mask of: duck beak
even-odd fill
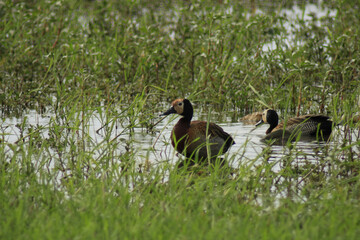
[[[263,124],[264,122],[262,119],[257,123],[254,125],[257,127]]]
[[[172,107],[165,112],[159,115],[162,116],[166,116],[177,112],[176,111],[174,108],[175,107]]]

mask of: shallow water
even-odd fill
[[[331,166],[328,149],[336,149],[341,140],[328,143],[298,142],[295,147],[279,146],[268,146],[259,140],[265,135],[267,126],[263,125],[255,129],[254,125],[245,124],[229,117],[222,117],[226,122],[218,121],[219,115],[212,111],[210,121],[217,123],[234,138],[236,144],[232,146],[226,155],[229,164],[234,170],[232,177],[237,177],[237,170],[246,168],[256,171],[257,166],[264,167],[269,171],[280,174],[270,190],[276,192],[279,199],[289,193],[287,189],[278,189],[276,184],[280,181],[285,181],[286,177],[282,177],[281,173],[289,167],[294,171],[301,170],[304,174],[295,174],[292,178],[296,184],[296,189],[301,189],[308,174],[321,168],[324,173],[330,172]],[[95,170],[99,159],[105,153],[113,156],[110,161],[116,166],[120,165],[121,155],[128,153],[127,143],[131,143],[130,148],[136,162],[135,166],[139,171],[150,166],[154,169],[162,170],[161,163],[166,162],[174,165],[183,158],[176,154],[170,142],[171,130],[180,117],[176,115],[168,116],[156,126],[153,133],[148,133],[144,128],[134,128],[132,134],[120,127],[120,123],[111,134],[111,138],[119,144],[109,153],[109,141],[104,141],[105,129],[98,131],[103,126],[98,113],[93,113],[90,117],[90,121],[85,126],[87,135],[84,139],[85,150],[81,153],[86,155],[86,160]],[[28,127],[33,126],[42,127],[40,134],[43,139],[51,139],[48,133],[55,115],[49,114],[40,115],[32,111],[20,118],[6,118],[0,125],[2,141],[5,146],[5,161],[13,161],[13,154],[11,145],[14,145],[25,136],[25,146],[29,143],[26,137]],[[63,181],[74,173],[70,170],[65,169],[61,166],[68,166],[67,161],[72,161],[68,153],[70,146],[64,151],[62,161],[55,149],[48,146],[40,155],[32,156],[34,168],[39,172],[48,171],[47,181],[60,189]],[[352,133],[353,139],[359,142],[351,148],[354,148],[354,159],[360,159],[360,147],[359,134]],[[207,120],[206,115],[195,115],[194,120]],[[162,181],[167,182],[170,171],[165,170]],[[23,124],[25,130],[22,136],[17,124]],[[346,159],[347,155],[343,156],[337,152],[335,159]],[[343,131],[334,130],[334,134],[341,136]],[[76,136],[70,141],[84,141]],[[28,153],[26,151],[18,155],[18,159]],[[265,148],[269,156],[265,158],[263,152]],[[261,205],[261,196],[257,200]],[[20,158],[19,164],[24,163]],[[55,127],[62,127],[60,124]],[[81,127],[77,130],[81,132]]]
[[[144,128],[133,128],[134,132],[130,135],[127,131],[118,136],[123,130],[119,125],[115,131],[111,133],[111,138],[119,142],[119,153],[126,151],[125,148],[126,142],[133,142],[132,147],[139,165],[146,160],[153,164],[165,161],[169,161],[175,164],[179,159],[170,143],[170,134],[179,117],[172,115],[162,120],[155,128],[153,133],[148,133]],[[227,154],[229,159],[234,159],[230,162],[234,167],[244,163],[250,162],[258,158],[267,145],[259,140],[264,136],[268,126],[264,125],[257,128],[253,125],[240,122],[217,122],[215,118],[211,118],[210,121],[215,122],[219,125],[234,138],[236,144],[232,146]],[[41,131],[41,136],[45,139],[50,138],[48,129],[51,119],[55,117],[50,114],[38,114],[34,111],[30,111],[21,118],[5,118],[1,125],[2,140],[6,143],[14,144],[29,133],[25,130],[22,136],[20,128],[16,126],[24,123],[25,129],[31,126],[44,127]],[[91,142],[85,144],[91,153],[93,146],[100,146],[97,152],[101,152],[101,148],[106,148],[106,142],[104,142],[105,129],[98,131],[103,125],[98,114],[93,114],[87,126],[87,133]],[[325,146],[331,146],[332,143],[297,142],[296,146],[296,150],[299,154],[298,159],[300,161],[316,160],[322,157],[322,148]],[[285,146],[275,146],[270,146],[270,161],[277,161],[290,152],[289,148]],[[206,117],[202,116],[200,120],[206,120]],[[200,119],[195,114],[194,119]],[[260,164],[262,159],[257,160]],[[98,153],[94,152],[95,156]]]

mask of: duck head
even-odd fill
[[[172,106],[165,112],[160,115],[160,116],[164,116],[176,113],[177,114],[184,116],[186,118],[187,118],[191,119],[193,115],[193,109],[192,105],[188,99],[177,99],[172,102]]]
[[[256,127],[261,125],[265,123],[271,124],[270,125],[270,126],[268,130],[267,129],[266,134],[270,133],[278,124],[278,115],[275,110],[269,109],[268,109],[264,111],[262,115],[262,119],[255,125]]]

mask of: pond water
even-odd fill
[[[153,133],[149,133],[142,128],[134,128],[132,134],[125,132],[119,136],[124,129],[118,126],[115,131],[111,132],[111,138],[120,142],[118,149],[118,153],[126,152],[126,141],[129,140],[134,143],[132,149],[136,154],[136,159],[141,165],[145,160],[155,165],[164,161],[169,161],[174,164],[179,160],[179,158],[170,143],[170,138],[171,130],[178,120],[180,116],[171,115],[161,121],[155,128]],[[210,121],[215,122],[219,125],[234,138],[236,144],[232,146],[227,154],[229,159],[232,159],[231,164],[235,168],[241,164],[245,164],[255,161],[260,165],[264,159],[260,156],[262,151],[269,146],[259,140],[264,136],[268,125],[263,125],[257,128],[253,125],[240,122],[217,122],[215,118],[210,118]],[[37,114],[34,110],[20,118],[7,118],[2,122],[0,126],[3,142],[12,144],[16,144],[17,141],[29,133],[25,130],[22,136],[19,125],[24,124],[26,130],[31,126],[35,126],[42,129],[40,133],[44,139],[49,139],[49,127],[50,121],[54,116],[47,114]],[[101,129],[103,125],[98,114],[94,114],[90,119],[89,123],[86,127],[88,136],[86,145],[89,152],[93,152],[91,148],[98,148],[97,152],[94,152],[94,159],[106,146],[107,142],[104,142],[105,128]],[[314,161],[325,158],[322,153],[322,148],[326,146],[332,146],[333,142],[327,143],[305,142],[298,142],[295,149],[298,153],[297,158],[297,163],[304,161]],[[269,161],[277,161],[290,152],[289,147],[275,145],[270,147],[270,156]],[[194,115],[194,119],[206,120],[206,117]],[[333,133],[338,135],[342,128],[337,129]],[[280,168],[280,166],[275,166],[275,170]],[[354,140],[359,137],[354,135]]]

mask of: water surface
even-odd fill
[[[171,130],[181,116],[171,115],[164,119],[155,127],[154,132],[150,133],[142,128],[133,128],[133,132],[126,131],[120,126],[116,127],[115,131],[111,132],[111,138],[119,143],[118,151],[121,153],[126,151],[127,143],[132,143],[131,147],[136,154],[136,159],[140,165],[143,161],[149,161],[153,164],[169,161],[175,164],[179,159],[170,143],[170,138]],[[229,158],[233,159],[231,164],[235,167],[242,163],[246,163],[255,159],[261,164],[262,159],[258,157],[268,145],[261,141],[268,126],[264,125],[256,128],[254,125],[244,123],[239,120],[234,122],[216,122],[215,115],[209,120],[216,123],[220,126],[234,138],[236,144],[231,147],[227,154]],[[34,111],[30,111],[21,118],[7,118],[1,123],[2,137],[4,142],[14,144],[27,135],[27,131],[21,132],[19,126],[23,124],[27,130],[30,126],[41,129],[40,133],[44,139],[49,139],[49,128],[50,120],[56,116],[49,114],[39,114]],[[96,145],[97,150],[92,154],[96,155],[100,153],[102,148],[105,149],[107,143],[104,139],[106,128],[102,128],[104,124],[98,114],[94,113],[90,120],[86,126],[86,132],[88,136],[86,145],[90,153]],[[331,143],[301,142],[296,143],[296,149],[299,153],[299,159],[308,160],[316,160],[322,157],[322,148],[326,146],[331,146]],[[285,156],[289,151],[289,147],[276,145],[270,147],[271,156],[269,160],[275,161]],[[195,114],[194,119],[207,120],[207,117],[201,116],[200,119]],[[230,117],[224,119],[231,119]]]

